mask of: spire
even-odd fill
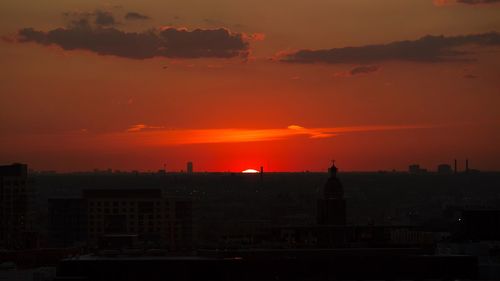
[[[332,177],[336,177],[337,171],[338,173],[338,169],[335,165],[335,160],[332,160],[332,165],[329,169],[330,175]]]

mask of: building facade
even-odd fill
[[[112,236],[118,237],[129,236],[137,236],[138,247],[153,248],[159,248],[171,250],[186,250],[191,248],[193,243],[192,200],[183,198],[164,197],[160,189],[89,189],[83,191],[82,199],[60,199],[68,201],[65,203],[53,201],[51,212],[51,228],[61,237],[69,237],[76,241],[81,238],[85,238],[89,247],[98,247],[105,236],[108,238]],[[85,228],[83,232],[70,217],[69,213],[78,214]],[[69,223],[74,228],[60,228],[65,224]],[[70,204],[70,200],[80,200],[78,204]],[[79,205],[79,210],[74,209]]]

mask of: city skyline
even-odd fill
[[[500,4],[496,1],[430,0],[394,1],[319,1],[313,5],[305,1],[255,1],[236,4],[227,0],[177,2],[151,0],[139,3],[131,1],[54,1],[45,5],[32,0],[25,2],[5,1],[0,6],[3,16],[0,20],[0,60],[2,64],[0,90],[0,163],[23,162],[37,170],[78,171],[104,169],[157,171],[167,162],[167,170],[185,170],[187,160],[195,163],[196,171],[242,171],[262,167],[270,171],[323,171],[332,157],[340,162],[344,171],[405,170],[414,162],[432,170],[442,163],[452,164],[453,159],[471,159],[473,168],[485,171],[500,170],[500,114],[498,110],[500,83]]]

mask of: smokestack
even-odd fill
[[[458,171],[457,168],[457,159],[454,159],[454,172],[456,175]]]
[[[262,165],[260,168],[260,176],[261,184],[263,181],[263,177],[264,169]]]
[[[469,172],[469,162],[467,157],[465,164],[465,172]]]

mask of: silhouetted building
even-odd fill
[[[418,173],[420,170],[420,166],[417,164],[413,164],[409,166],[408,171],[410,173]]]
[[[26,164],[16,164],[0,166],[0,248],[15,249],[23,249],[36,247],[37,239],[32,227],[33,211],[33,193],[27,183],[28,179],[27,174],[28,169]]]
[[[191,162],[187,162],[187,170],[186,168],[187,173],[191,174],[191,172],[192,174],[194,170],[193,169],[193,163]]]
[[[415,174],[422,173],[426,173],[427,171],[427,170],[420,167],[421,166],[417,164],[413,164],[411,165],[410,165],[408,170],[409,172],[410,173]]]
[[[90,247],[97,247],[104,244],[114,243],[116,239],[120,240],[124,237],[137,237],[138,246],[149,248],[161,248],[173,250],[191,249],[193,243],[192,210],[192,200],[185,198],[164,197],[160,189],[88,189],[83,191],[83,198],[57,199],[49,199],[49,228],[53,243],[58,246],[71,246],[84,240]]]
[[[235,281],[274,280],[293,280],[297,281],[308,280],[316,281],[325,280],[453,280],[458,279],[477,280],[477,258],[470,256],[436,256],[423,254],[417,249],[389,249],[268,249],[224,251],[200,251],[198,256],[183,256],[179,257],[165,256],[82,256],[63,260],[58,267],[56,280],[118,280],[123,281],[148,280],[152,281],[169,279],[174,280],[231,280]]]
[[[440,164],[439,166],[438,164],[437,172],[441,174],[451,174],[453,172],[452,169],[451,165],[447,164]]]
[[[343,187],[340,181],[337,177],[337,172],[338,170],[334,163],[330,169],[330,176],[327,181],[323,188],[322,192],[321,197],[318,201],[317,206],[317,223],[320,225],[345,225],[346,221],[346,205],[344,197],[344,192]]]
[[[83,196],[88,205],[88,237],[91,245],[97,245],[102,236],[109,234],[137,234],[142,241],[154,244],[153,246],[175,250],[188,249],[192,247],[193,234],[192,227],[192,202],[188,199],[163,197],[161,189],[94,189],[83,191]]]

